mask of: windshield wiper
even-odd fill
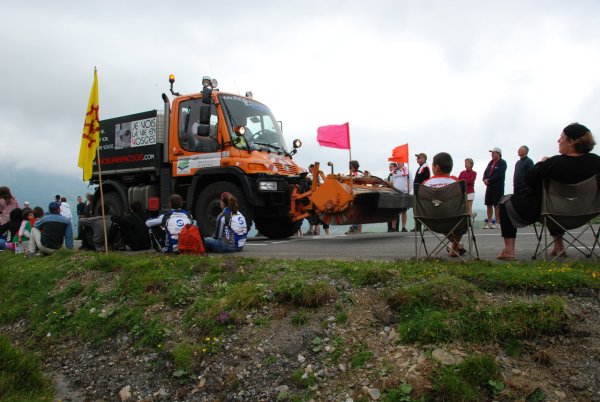
[[[258,142],[254,142],[251,144],[256,145],[260,145],[275,149],[276,151],[280,151],[277,153],[282,153],[286,156],[291,157],[291,153],[290,155],[286,150],[279,146],[267,143]]]

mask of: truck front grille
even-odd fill
[[[297,166],[293,165],[285,165],[281,163],[275,163],[274,165],[279,173],[288,174],[292,174],[296,175],[299,174],[299,169]]]

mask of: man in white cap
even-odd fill
[[[506,163],[502,158],[502,152],[500,148],[495,147],[490,150],[492,158],[484,172],[483,179],[484,184],[487,186],[485,196],[485,204],[487,208],[487,223],[484,227],[484,229],[494,229],[498,227],[500,223],[499,216],[499,210],[498,206],[500,201],[504,194],[505,180],[505,175],[507,167]],[[495,215],[495,225],[493,222],[492,216]]]

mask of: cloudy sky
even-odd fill
[[[361,167],[381,176],[387,174],[387,158],[395,146],[409,143],[411,153],[426,152],[431,157],[442,150],[453,154],[457,176],[466,157],[474,158],[480,179],[494,146],[501,147],[509,166],[506,192],[512,192],[512,173],[518,146],[528,144],[534,161],[557,152],[556,141],[564,125],[577,120],[600,134],[600,1],[505,0],[501,1],[406,1],[402,0],[340,1],[241,1],[199,2],[95,1],[37,1],[19,2],[0,0],[0,51],[3,57],[0,66],[0,162],[17,169],[28,167],[80,177],[77,161],[81,132],[95,65],[99,74],[101,119],[162,108],[161,93],[168,91],[168,74],[176,74],[176,88],[183,93],[197,92],[203,74],[219,79],[221,91],[241,93],[252,89],[256,99],[266,103],[282,123],[288,143],[299,137],[305,144],[295,159],[305,167],[312,161],[333,162],[338,170],[347,165],[347,151],[318,147],[315,130],[321,125],[351,123],[352,158],[360,160]],[[484,188],[480,182],[477,189],[482,201]]]

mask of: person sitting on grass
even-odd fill
[[[36,221],[33,228],[32,228],[27,257],[34,257],[38,251],[38,255],[52,254],[62,247],[64,241],[66,248],[73,249],[73,233],[71,221],[60,214],[60,202],[51,202],[49,205],[49,214]]]
[[[246,220],[239,210],[238,201],[232,194],[225,192],[221,194],[220,202],[222,211],[218,216],[216,221],[217,225],[215,233],[212,237],[204,237],[204,244],[207,251],[212,251],[222,253],[238,252],[242,251],[246,241],[247,231]]]
[[[174,253],[178,253],[179,251],[178,246],[179,234],[185,225],[193,222],[193,218],[191,214],[182,208],[183,204],[183,198],[178,194],[172,194],[168,200],[171,210],[164,214],[146,221],[146,226],[150,228],[161,226],[165,232],[165,252]]]
[[[431,168],[433,175],[428,179],[424,181],[421,185],[436,188],[444,187],[458,181],[456,177],[450,175],[453,167],[453,161],[451,155],[445,152],[440,152],[434,156]],[[466,251],[460,242],[463,235],[453,232],[446,235],[447,237],[452,243],[452,247],[450,251],[450,256],[454,257],[465,254]]]
[[[140,201],[135,201],[130,204],[131,213],[123,215],[113,215],[112,218],[113,226],[118,225],[118,231],[125,245],[129,247],[132,251],[146,250],[151,248],[149,233],[148,229],[146,225],[147,216],[144,212]]]

